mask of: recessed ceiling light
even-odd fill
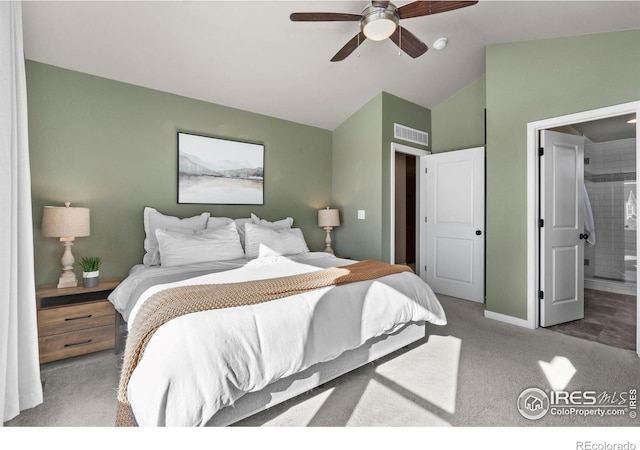
[[[448,39],[443,37],[436,40],[433,45],[434,49],[439,50],[441,50],[445,48],[447,44],[448,40],[446,40]]]

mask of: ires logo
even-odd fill
[[[552,391],[546,392],[537,388],[527,388],[520,394],[517,404],[518,410],[522,416],[530,420],[537,420],[543,417],[548,413],[558,416],[576,415],[583,416],[627,416],[632,419],[636,418],[637,411],[637,389],[631,389],[627,391],[599,392],[591,390],[565,391]]]
[[[571,405],[572,406],[583,406],[598,405],[598,394],[594,391],[575,391],[571,392],[563,391],[550,391],[550,401],[553,406]]]
[[[523,417],[530,420],[536,420],[545,416],[549,410],[550,404],[549,398],[545,392],[538,388],[528,388],[523,391],[518,398],[517,405],[518,410]]]
[[[598,393],[595,391],[575,391],[571,392],[565,391],[551,391],[549,395],[552,406],[560,406],[564,405],[579,406],[614,406],[627,405],[631,407],[633,402],[633,407],[635,410],[635,389],[620,392],[614,391],[611,393],[605,392]]]

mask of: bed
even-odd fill
[[[159,426],[226,426],[293,397],[425,337],[426,323],[446,324],[445,314],[433,291],[415,274],[403,267],[375,262],[341,259],[327,253],[309,251],[301,231],[293,227],[293,218],[269,222],[254,216],[244,219],[213,218],[206,213],[186,219],[166,216],[151,208],[145,208],[145,257],[109,297],[126,322],[129,331],[119,392],[119,407],[127,407],[129,416],[118,413],[118,425]],[[157,321],[149,319],[159,307],[182,312]],[[250,299],[235,304],[239,297]],[[277,295],[263,296],[277,291]]]

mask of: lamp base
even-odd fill
[[[59,284],[58,282],[57,288],[62,288],[77,287],[78,284],[77,279],[71,279],[67,277],[61,276],[59,279]]]
[[[333,255],[335,254],[331,246],[332,241],[330,233],[333,228],[334,227],[323,227],[326,231],[326,237],[325,242],[326,246],[324,250],[324,251]]]
[[[58,288],[77,287],[77,279],[73,270],[74,258],[71,252],[71,247],[75,238],[73,237],[61,237],[60,240],[64,247],[64,252],[61,261],[63,267],[63,271],[59,279]]]

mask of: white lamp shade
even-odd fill
[[[43,210],[42,226],[41,229],[43,237],[82,237],[90,235],[90,212],[89,208],[76,207],[64,206],[66,207],[45,206]]]
[[[318,227],[334,227],[340,225],[339,212],[337,209],[330,209],[327,207],[326,209],[318,210]]]

